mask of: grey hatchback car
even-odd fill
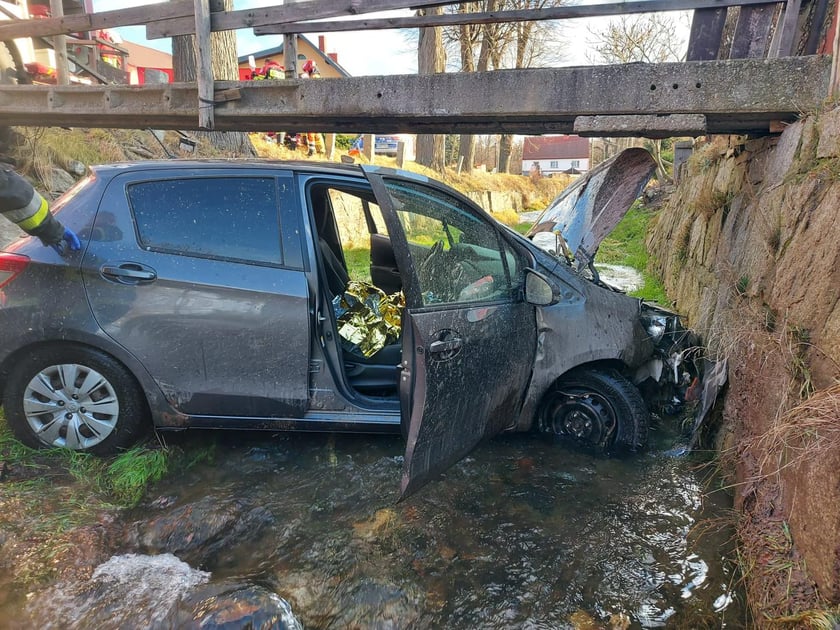
[[[0,383],[7,420],[18,439],[31,446],[57,446],[105,455],[132,444],[145,429],[182,430],[188,427],[403,433],[407,444],[401,491],[404,497],[470,452],[480,441],[502,431],[538,429],[603,452],[635,451],[646,444],[649,413],[639,389],[655,375],[662,384],[669,380],[666,363],[676,328],[675,318],[579,273],[573,265],[498,223],[460,193],[423,176],[387,169],[349,165],[252,161],[161,161],[99,166],[53,205],[62,222],[80,234],[82,250],[61,255],[25,237],[0,254]],[[386,294],[404,293],[400,338],[369,356],[342,344],[334,303],[347,287],[351,272]],[[627,186],[601,176],[579,182],[572,202],[599,216],[609,206],[630,205],[654,166],[644,151],[603,166],[600,172],[620,174]]]

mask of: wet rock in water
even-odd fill
[[[207,584],[199,587],[179,602],[168,617],[166,627],[185,629],[215,630],[239,628],[258,628],[262,630],[302,630],[303,627],[295,617],[289,604],[275,593],[259,586],[235,583],[226,584]]]
[[[196,502],[170,509],[158,517],[132,523],[126,535],[125,544],[134,549],[147,553],[171,553],[182,559],[197,565],[207,565],[220,552],[231,548],[254,536],[266,525],[274,521],[273,516],[263,507],[254,507],[240,500],[220,500],[214,497],[206,497]]]
[[[243,583],[209,584],[210,574],[193,568],[170,554],[152,556],[132,554],[113,557],[95,569],[90,580],[76,583],[61,582],[32,597],[26,611],[30,617],[28,627],[49,628],[200,628],[204,630],[227,628],[255,628],[281,630],[302,630],[288,603],[276,594],[262,587]]]
[[[369,578],[358,579],[351,576],[335,577],[325,580],[317,572],[278,575],[278,591],[289,598],[295,612],[307,627],[364,628],[379,630],[387,630],[408,627],[417,622],[425,606],[423,598],[412,585],[407,588]]]
[[[30,619],[30,627],[45,628],[160,627],[176,602],[194,587],[207,581],[211,574],[193,568],[169,554],[154,556],[129,554],[113,557],[95,569],[90,580],[76,583],[60,582],[31,597],[26,609]]]
[[[377,511],[372,519],[353,524],[353,528],[356,536],[366,540],[372,540],[386,534],[395,527],[397,518],[395,510],[391,508],[385,508]]]

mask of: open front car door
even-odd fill
[[[403,320],[400,394],[403,431],[407,440],[400,499],[407,497],[468,454],[480,442],[515,424],[531,374],[536,347],[535,308],[525,301],[522,293],[528,256],[506,240],[501,230],[466,198],[420,177],[408,179],[373,168],[364,168],[386,220],[407,300]]]

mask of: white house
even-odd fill
[[[573,135],[560,135],[556,136],[546,136],[526,137],[524,141],[522,163],[522,174],[528,175],[537,172],[544,176],[548,176],[555,173],[569,173],[573,174],[588,171],[590,167],[590,144],[588,139]]]

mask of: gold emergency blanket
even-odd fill
[[[400,336],[402,311],[404,307],[404,297],[402,292],[389,295],[371,284],[359,281],[351,281],[343,294],[333,299],[333,306],[337,321],[338,331],[344,347],[351,351],[357,350],[366,357],[370,357],[387,345],[397,342]]]

